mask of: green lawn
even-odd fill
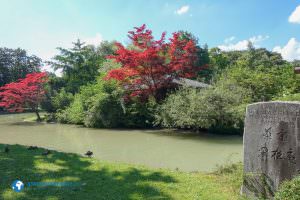
[[[3,153],[4,144],[0,144],[0,199],[28,199],[32,200],[47,199],[93,200],[104,199],[175,199],[181,200],[188,199],[218,200],[219,199],[240,199],[239,194],[240,187],[242,180],[242,169],[241,164],[234,165],[228,168],[224,168],[219,172],[207,174],[197,172],[193,173],[189,173],[158,169],[152,169],[140,166],[116,163],[111,163],[83,157],[79,155],[67,153],[55,152],[47,156],[42,156],[43,149],[32,151],[27,150],[27,147],[18,145],[9,145],[10,153]],[[42,181],[54,182],[59,181],[77,181],[84,185],[77,187],[56,187],[52,186],[44,187],[26,187],[26,182],[39,182]],[[14,192],[10,187],[11,183],[17,179],[22,180],[25,184],[25,188],[21,193]]]

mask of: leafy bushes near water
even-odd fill
[[[83,105],[79,96],[80,95],[75,95],[74,101],[73,101],[71,105],[64,110],[57,112],[56,117],[59,122],[64,123],[81,124],[83,123],[84,113]]]
[[[62,88],[59,93],[58,93],[51,99],[52,101],[51,100],[52,105],[56,111],[60,109],[64,109],[68,106],[70,105],[74,98],[74,96],[70,93],[66,92],[64,88]]]
[[[126,103],[122,101],[122,97],[114,92],[110,94],[104,93],[95,96],[91,107],[88,111],[85,117],[84,121],[84,125],[88,127],[107,128],[117,128],[121,127],[126,128],[141,128],[152,127],[154,118],[153,112],[152,112],[156,104],[146,103],[141,103],[137,101],[133,101]]]
[[[134,100],[125,104],[125,114],[123,124],[124,127],[129,128],[149,128],[153,127],[155,119],[155,113],[157,112],[158,106],[154,98],[151,97],[146,103],[139,102],[138,100]]]
[[[115,81],[103,81],[101,77],[96,84],[92,84],[81,87],[80,92],[76,94],[73,101],[70,106],[56,114],[58,121],[65,123],[82,124],[87,127],[102,128],[116,128],[120,127],[133,128],[143,128],[152,126],[154,118],[153,110],[155,107],[156,103],[151,101],[147,103],[143,103],[133,100],[128,102],[124,102],[123,97],[124,94],[122,90]]]
[[[42,109],[43,109],[49,113],[54,113],[60,110],[62,110],[66,108],[66,107],[70,105],[74,98],[74,96],[70,93],[66,92],[64,88],[60,89],[59,92],[53,91],[51,95],[49,91],[46,95],[46,96],[45,100],[41,103]]]
[[[150,100],[147,102],[141,102],[137,99],[126,102],[123,101],[124,92],[116,82],[108,81],[103,81],[102,77],[99,78],[97,83],[81,87],[80,92],[76,94],[72,103],[67,107],[56,114],[58,121],[66,123],[82,124],[88,127],[107,128],[125,127],[128,128],[138,128],[153,127],[153,121],[155,125],[172,128],[185,128],[197,130],[202,129],[207,129],[212,132],[231,133],[242,133],[246,105],[252,102],[267,100],[271,100],[285,94],[290,94],[297,90],[298,85],[297,80],[291,72],[292,71],[288,66],[284,69],[250,69],[246,67],[236,66],[226,70],[211,88],[206,89],[182,88],[170,94],[161,105],[156,104],[155,100]],[[71,101],[73,97],[62,89],[52,100],[54,106],[63,108]],[[300,99],[299,93],[292,95],[286,95],[279,100],[295,100]]]
[[[101,82],[100,80],[95,84],[91,84],[84,86],[80,87],[80,92],[78,93],[74,96],[74,100],[66,109],[59,111],[56,115],[58,121],[64,123],[68,123],[83,124],[84,122],[85,115],[89,108],[91,107],[93,99],[94,96],[97,95],[103,91],[103,84],[105,84],[105,82]]]
[[[121,96],[121,92],[117,88],[116,84],[111,82],[107,82],[107,84],[104,84],[100,91],[90,99],[90,104],[87,108],[87,111],[83,121],[85,126],[90,127],[94,127],[101,128],[103,127],[108,128],[119,127],[121,126],[124,113],[122,106]]]
[[[215,87],[203,90],[191,89],[185,89],[179,90],[175,93],[171,94],[160,107],[160,112],[156,118],[158,123],[165,127],[191,128],[194,129],[212,129],[216,130],[220,128],[223,130],[227,129],[231,131],[234,129],[238,130],[242,128],[243,116],[244,111],[243,110],[244,106],[241,106],[244,100],[243,93],[239,88],[231,90],[226,89],[223,87]]]
[[[262,101],[279,100],[300,100],[300,95],[294,93],[299,92],[300,86],[299,78],[294,73],[293,67],[286,63],[281,63],[277,65],[269,64],[260,65],[249,62],[245,59],[238,59],[215,75],[213,79],[214,84],[208,89],[181,88],[176,91],[169,93],[167,98],[159,105],[153,99],[143,103],[137,99],[133,99],[125,102],[123,99],[124,95],[124,91],[117,83],[109,81],[103,80],[103,75],[99,77],[96,83],[80,87],[80,92],[73,96],[62,90],[52,98],[52,103],[55,109],[60,108],[56,114],[57,119],[61,122],[68,123],[82,124],[88,127],[109,128],[117,127],[140,128],[159,126],[173,128],[185,128],[197,130],[202,129],[207,129],[212,132],[231,133],[242,133],[246,106],[250,103]]]
[[[260,66],[253,68],[241,65],[237,65],[226,69],[217,79],[215,83],[211,88],[199,90],[200,89],[181,89],[170,95],[168,97],[160,107],[160,111],[156,116],[156,122],[165,127],[197,129],[208,129],[213,132],[232,133],[242,133],[246,106],[250,103],[261,101],[268,101],[279,97],[285,95],[284,100],[300,100],[299,94],[290,95],[299,90],[299,80],[295,75],[291,66],[286,65],[278,67],[268,68],[264,68]]]

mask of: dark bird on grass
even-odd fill
[[[9,150],[8,146],[5,146],[4,151],[4,153],[9,153],[10,149]]]
[[[45,156],[49,155],[51,153],[50,150],[47,150],[43,152],[42,155]]]
[[[83,155],[89,156],[87,157],[91,157],[93,154],[93,152],[92,151],[88,151]]]
[[[31,150],[37,150],[39,148],[36,146],[30,146],[26,149]]]

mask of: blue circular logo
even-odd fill
[[[12,188],[15,192],[19,192],[23,190],[24,188],[24,183],[23,182],[19,180],[15,180],[12,184],[12,186],[11,184]]]

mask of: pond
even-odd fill
[[[242,161],[242,137],[238,136],[225,136],[206,134],[194,134],[185,132],[165,130],[144,130],[114,129],[90,129],[74,125],[52,124],[43,123],[25,122],[24,119],[35,115],[33,114],[26,114],[20,114],[0,115],[0,143],[12,144],[33,145],[60,151],[83,154],[88,150],[94,151],[94,157],[98,159],[110,161],[143,165],[156,168],[161,168],[178,169],[184,171],[210,171],[214,170],[216,166],[229,161]]]

